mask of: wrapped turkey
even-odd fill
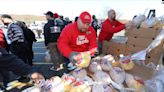
[[[82,69],[78,68],[74,70],[72,74],[75,78],[82,78],[88,75],[87,74],[87,73],[85,69]]]
[[[95,84],[101,84],[102,85],[107,84],[111,84],[112,86],[120,91],[125,90],[125,88],[121,85],[120,85],[115,82],[111,80],[110,76],[106,73],[102,71],[97,71],[93,76],[94,80],[98,83]]]
[[[157,18],[153,17],[149,19],[146,19],[146,20],[142,22],[141,27],[146,28],[147,28],[153,27],[159,22]]]
[[[83,84],[84,85],[81,85],[73,87],[74,88],[69,91],[71,92],[91,92],[91,87],[87,85]]]
[[[139,27],[141,24],[146,18],[146,16],[144,15],[141,15],[137,16],[131,21],[134,22],[136,27]]]
[[[88,78],[87,73],[85,69],[75,69],[72,74],[76,79],[78,81],[83,81],[83,82],[88,84],[93,82],[93,81],[89,76]]]
[[[99,63],[102,59],[103,56],[98,56],[94,58],[93,57],[92,62],[96,62]]]
[[[134,64],[132,60],[130,60],[130,56],[126,56],[128,57],[124,57],[120,59],[120,62],[122,69],[126,70],[130,70],[134,68]]]
[[[112,67],[120,67],[120,63],[117,61],[112,61]]]
[[[54,77],[53,77],[48,80],[47,79],[43,87],[44,88],[44,92],[63,92],[64,90],[64,86],[60,77],[56,76]]]
[[[92,90],[92,92],[114,92],[111,90],[113,89],[108,86],[109,85],[103,84],[105,85],[96,84],[98,85],[93,85]]]
[[[85,82],[83,83],[89,85],[93,83],[93,81],[89,76],[85,76],[85,77],[80,79],[80,81],[81,81]]]
[[[114,61],[115,61],[113,56],[111,55],[107,55],[103,57],[100,64],[101,64],[102,69],[105,71],[110,71],[112,66],[111,62],[112,63]]]
[[[109,72],[111,77],[116,83],[121,84],[124,82],[125,78],[125,74],[124,70],[120,69],[122,68],[117,67],[113,67],[112,71]]]
[[[75,60],[77,60],[77,64],[76,62],[77,67],[81,68],[85,68],[89,66],[91,60],[91,56],[89,52],[81,52],[76,58],[75,56]]]
[[[99,63],[98,63],[94,61],[90,63],[92,64],[89,65],[89,70],[91,73],[95,73],[97,71],[101,71],[102,69]]]
[[[152,79],[150,80],[145,81],[145,88],[146,92],[164,92],[164,88],[163,83],[159,80]]]
[[[75,82],[76,82],[76,78],[75,78],[72,76],[68,74],[64,74],[62,77],[62,82],[64,86],[64,92],[70,92],[70,91],[73,87],[73,85],[70,85]]]
[[[129,74],[126,74],[126,80],[125,78],[126,83],[129,88],[133,88],[137,91],[135,92],[144,92],[144,81],[140,78],[135,76],[135,77]]]
[[[94,77],[95,81],[105,83],[110,83],[111,82],[111,78],[110,78],[109,74],[106,73],[102,71],[98,71],[94,73],[96,74],[93,75],[93,79]]]

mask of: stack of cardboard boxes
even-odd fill
[[[103,54],[110,54],[119,56],[118,55],[120,54],[129,55],[142,50],[146,49],[150,44],[156,37],[160,32],[161,30],[153,28],[138,28],[140,29],[136,29],[128,30],[125,35],[128,39],[126,42],[122,43],[121,44],[121,39],[120,42],[116,42],[115,40],[111,40],[110,42],[104,42],[103,47],[103,52],[106,52]],[[163,49],[164,40],[161,44],[147,54],[145,63],[153,62],[154,64],[158,64],[158,62],[160,58],[162,53],[162,47]]]

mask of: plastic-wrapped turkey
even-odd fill
[[[102,69],[99,63],[98,63],[94,61],[90,63],[92,64],[89,65],[89,70],[91,73],[95,73],[97,71],[101,71]]]
[[[163,86],[164,82],[164,76],[163,78],[164,74],[164,66],[162,65],[158,65],[156,69],[157,70],[155,74],[152,79],[148,80],[145,81],[145,84],[146,92],[164,92],[164,84]]]
[[[85,69],[82,69],[78,68],[74,70],[72,74],[75,78],[82,78],[88,75],[87,74],[87,73]]]
[[[128,57],[122,57],[120,60],[120,62],[122,69],[126,70],[130,70],[134,68],[134,64],[132,60],[130,60],[130,56],[126,56]]]
[[[69,91],[71,92],[91,92],[91,87],[87,85],[83,84],[84,85],[80,85],[73,87],[74,88]]]
[[[109,85],[103,84],[105,85],[96,84],[98,85],[93,85],[92,90],[92,92],[114,92],[111,90],[113,89],[108,86]]]
[[[125,78],[125,71],[118,67],[113,67],[113,69],[109,72],[111,77],[116,83],[121,84],[124,82]]]
[[[47,92],[63,92],[64,90],[64,86],[60,77],[56,76],[53,77],[48,80],[46,80],[45,85],[42,87],[44,87],[44,91]]]
[[[82,68],[88,67],[90,63],[91,59],[91,56],[89,52],[81,52],[76,58],[75,56],[75,60],[77,60],[77,64],[76,62],[77,67]]]
[[[96,80],[94,81],[105,83],[109,83],[111,80],[110,76],[106,73],[102,71],[98,71],[94,73],[96,74],[93,75],[93,78]]]
[[[93,76],[93,78],[97,83],[94,84],[99,84],[103,85],[106,84],[110,84],[115,88],[122,92],[123,91],[128,89],[125,88],[121,85],[120,85],[113,81],[112,80],[108,74],[102,71],[97,71]],[[127,92],[127,91],[126,90],[126,92]]]
[[[103,70],[106,71],[110,71],[112,66],[112,62],[115,61],[113,56],[111,55],[107,55],[103,57],[100,63]]]
[[[70,91],[73,87],[71,84],[75,82],[76,82],[76,77],[75,79],[72,75],[66,74],[65,73],[62,77],[62,82],[64,86],[64,92],[70,92]]]
[[[153,79],[145,81],[145,88],[146,92],[164,92],[164,87],[163,83],[159,80],[157,80],[153,78]]]
[[[89,84],[93,82],[93,81],[89,76],[88,78],[87,73],[85,69],[78,69],[78,68],[74,70],[72,74],[76,79],[78,81],[82,81],[87,84]]]
[[[131,75],[126,73],[126,77],[125,81],[128,87],[131,88],[135,89],[136,91],[137,92],[145,92],[144,89],[144,81],[140,78],[135,76],[135,77]]]

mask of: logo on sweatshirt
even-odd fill
[[[86,44],[84,43],[89,43],[89,41],[85,35],[79,35],[76,40],[76,44],[79,45]]]

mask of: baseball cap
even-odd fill
[[[54,18],[59,18],[59,17],[58,13],[54,13]]]
[[[81,19],[83,23],[91,23],[91,15],[87,12],[85,11],[81,13],[79,18]]]
[[[53,13],[51,11],[47,11],[49,12],[43,14],[48,15],[52,17],[53,17]]]

